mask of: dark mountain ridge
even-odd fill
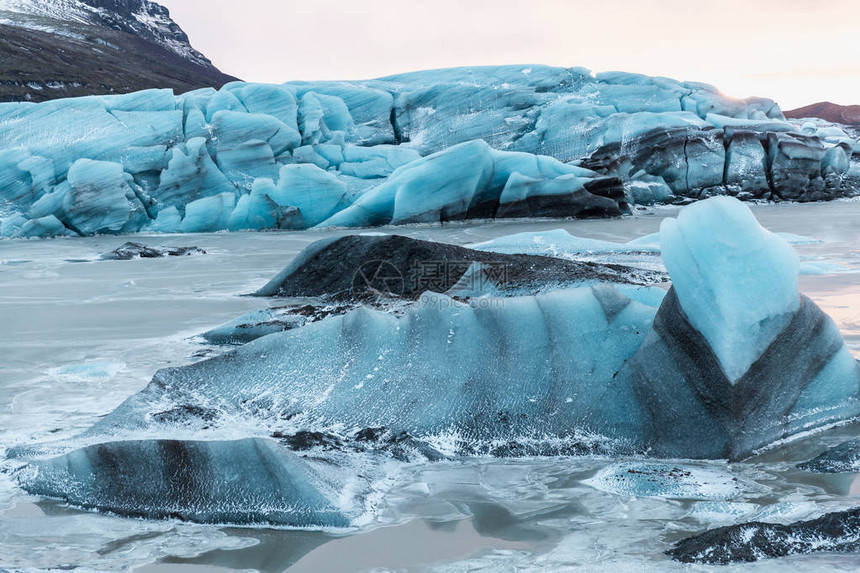
[[[220,72],[206,57],[191,46],[187,34],[171,18],[167,9],[149,0],[0,0],[0,101],[42,101],[64,97],[132,92],[152,88],[172,88],[178,93],[209,86],[217,88],[236,79]]]
[[[811,118],[819,118],[834,123],[838,123],[848,125],[860,126],[860,105],[855,105],[845,106],[828,102],[820,102],[783,113],[788,118],[796,119]]]

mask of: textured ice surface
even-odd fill
[[[299,82],[277,85],[234,82],[217,91],[209,88],[175,96],[168,90],[149,90],[132,94],[0,105],[0,237],[21,237],[146,231],[179,232],[275,228],[300,229],[322,224],[349,226],[497,217],[576,217],[616,215],[626,211],[628,203],[653,204],[726,193],[744,198],[827,199],[857,192],[860,173],[851,155],[855,141],[836,126],[808,126],[787,122],[774,102],[764,99],[732,100],[710,86],[615,72],[594,75],[580,68],[502,66],[435,70],[355,82]]]
[[[659,242],[655,245],[648,241],[632,241],[625,244],[574,236],[561,228],[553,231],[534,233],[530,232],[504,236],[493,240],[471,245],[474,249],[501,253],[516,254],[528,254],[559,257],[572,257],[577,255],[592,254],[646,252],[659,252]]]
[[[623,193],[613,198],[589,193],[587,184],[602,184],[596,173],[582,168],[564,164],[550,157],[493,150],[485,141],[479,140],[458,145],[409,164],[395,171],[386,182],[364,194],[354,204],[322,222],[321,226],[351,227],[420,222],[436,222],[482,216],[496,217],[550,214],[562,212],[572,215],[621,215],[618,199]],[[556,201],[565,203],[565,209],[557,209]],[[609,188],[616,184],[609,180]]]
[[[749,484],[740,483],[732,474],[719,472],[708,468],[686,464],[671,464],[647,462],[629,462],[606,467],[584,483],[603,491],[625,497],[655,497],[693,500],[729,500],[749,490]]]
[[[295,427],[297,415],[308,428],[318,429],[337,424],[358,428],[384,427],[418,437],[447,432],[461,433],[467,441],[537,435],[571,436],[578,430],[635,437],[643,421],[629,389],[621,380],[613,383],[613,377],[639,347],[656,309],[630,300],[610,286],[565,290],[535,297],[497,299],[469,305],[437,293],[420,300],[421,307],[400,317],[364,308],[286,332],[263,337],[227,355],[184,368],[162,371],[145,391],[131,399],[91,430],[93,437],[120,432],[173,433],[173,426],[160,424],[155,414],[187,405],[215,414],[214,420],[190,416],[187,422],[194,426],[227,427],[235,416],[252,416],[261,429],[278,430]]]
[[[369,441],[412,448],[432,460],[442,456],[425,445],[449,435],[457,445],[452,454],[487,452],[500,456],[546,453],[637,450],[675,457],[739,459],[792,434],[857,415],[860,371],[834,324],[808,299],[797,294],[797,255],[785,242],[761,229],[747,207],[735,199],[719,198],[696,203],[663,223],[661,243],[675,285],[662,300],[633,287],[599,284],[533,296],[477,299],[468,303],[431,291],[419,297],[416,307],[399,316],[365,307],[258,339],[224,355],[189,366],[159,371],[148,386],[79,437],[88,447],[44,462],[35,480],[22,482],[29,490],[127,514],[165,516],[177,513],[201,521],[243,521],[237,509],[219,513],[225,491],[182,493],[175,501],[165,496],[177,466],[204,473],[198,484],[221,481],[217,472],[258,463],[243,449],[221,441],[224,436],[281,437],[295,449],[349,447]],[[595,478],[598,488],[636,495],[713,498],[695,490],[720,479],[681,468],[648,465],[614,468]],[[310,247],[268,287],[274,295],[313,261],[333,252],[337,256],[324,265],[329,274],[344,273],[347,286],[355,276],[346,264],[364,247],[394,243],[412,254],[422,242],[384,235],[328,239]],[[739,378],[730,378],[713,341],[688,318],[707,311],[709,332],[726,337],[717,327],[738,329],[751,314],[773,331]],[[138,449],[161,448],[177,439],[201,455],[146,455],[163,461],[151,480],[154,490],[138,500],[136,485],[95,487],[132,473]],[[275,506],[254,514],[266,522],[291,523]],[[305,466],[277,449],[271,455],[289,468]],[[16,450],[15,455],[56,452],[57,446]],[[343,253],[331,249],[347,240],[359,241]],[[211,449],[224,450],[229,463],[220,464]],[[300,524],[331,525],[312,515]],[[746,334],[747,345],[763,336],[756,331]],[[93,471],[114,477],[92,482]],[[728,496],[717,487],[716,499]],[[777,327],[767,321],[776,313]]]
[[[856,473],[860,467],[860,440],[850,440],[826,450],[813,459],[798,465],[800,469],[813,472],[822,473]]]
[[[343,527],[349,525],[349,517],[333,504],[338,495],[332,483],[298,456],[280,447],[272,440],[251,439],[231,442],[208,441],[204,442],[166,440],[128,441],[101,444],[78,450],[61,457],[37,463],[33,474],[24,478],[27,490],[41,495],[62,498],[76,505],[99,508],[121,514],[150,518],[175,518],[207,523],[265,523],[294,526],[326,526]]]

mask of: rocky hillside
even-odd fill
[[[0,0],[0,91],[0,101],[43,101],[56,98],[97,94],[125,93],[151,88],[171,88],[179,92],[210,86],[219,87],[235,78],[222,73],[202,54],[192,47],[186,34],[171,18],[167,9],[149,0]]]
[[[785,116],[789,118],[799,119],[808,118],[816,118],[823,119],[830,122],[848,125],[860,126],[860,105],[843,106],[829,102],[820,102],[808,106],[785,112]]]

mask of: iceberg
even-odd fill
[[[784,240],[760,227],[749,210],[734,198],[715,198],[685,208],[677,219],[665,219],[660,234],[664,262],[674,284],[657,313],[650,335],[630,364],[640,397],[648,406],[659,439],[656,449],[666,456],[699,456],[712,447],[706,457],[741,458],[777,440],[808,429],[857,415],[860,368],[849,352],[835,324],[812,301],[797,292],[798,256]]]
[[[555,288],[593,282],[609,282],[621,284],[650,285],[662,283],[667,279],[665,273],[615,265],[606,265],[584,261],[561,260],[550,257],[485,252],[455,245],[420,240],[398,235],[350,235],[317,241],[307,247],[280,273],[255,293],[259,296],[304,297],[318,297],[338,301],[377,300],[381,297],[414,300],[427,291],[445,293],[456,286],[463,286],[470,276],[475,288],[490,287],[509,294],[533,294]],[[483,275],[474,274],[475,264],[482,265]]]
[[[151,519],[170,518],[206,523],[265,524],[294,526],[347,527],[350,520],[336,504],[338,493],[333,483],[300,457],[280,446],[273,440],[249,439],[234,442],[162,440],[127,441],[100,444],[77,450],[61,457],[36,463],[27,487],[33,493],[62,499],[83,507],[93,507],[121,514]]]
[[[644,422],[630,386],[612,380],[642,343],[657,309],[630,299],[609,285],[555,291],[539,296],[484,300],[470,304],[435,293],[419,299],[417,308],[398,316],[364,307],[298,328],[260,338],[225,355],[190,366],[160,371],[145,390],[134,396],[90,430],[92,440],[107,435],[174,435],[176,424],[164,424],[156,414],[172,403],[218,414],[201,419],[189,416],[189,428],[218,427],[232,419],[251,417],[262,431],[289,433],[300,419],[300,430],[327,431],[332,427],[383,427],[419,438],[446,432],[462,433],[474,442],[533,435],[571,436],[578,430],[635,437]]]
[[[101,255],[99,260],[129,260],[139,258],[181,257],[206,254],[206,251],[196,247],[153,247],[134,242],[127,242],[114,250]]]
[[[349,227],[496,217],[586,217],[623,215],[631,204],[669,203],[718,195],[799,201],[821,200],[856,194],[860,188],[860,171],[853,150],[860,145],[838,126],[787,122],[774,101],[758,98],[734,101],[708,85],[617,72],[594,74],[585,69],[538,66],[500,66],[433,70],[356,82],[295,82],[273,85],[237,82],[175,96],[168,90],[149,90],[131,94],[64,99],[40,103],[0,103],[0,235],[5,237],[138,232],[191,232],[230,229],[302,229],[319,225]],[[98,192],[80,192],[81,184]]]
[[[705,204],[691,206],[681,212],[677,219],[668,219],[662,224],[660,234],[664,262],[672,278],[673,289],[691,325],[707,339],[730,381],[736,382],[785,327],[800,305],[798,286],[799,257],[785,241],[761,228],[748,209],[729,199],[717,198]],[[755,305],[747,304],[750,299],[758,301]]]

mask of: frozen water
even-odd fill
[[[257,520],[290,525],[349,525],[353,519],[341,512],[337,523],[330,520],[332,494],[321,493],[306,463],[261,437],[284,437],[296,449],[380,441],[381,428],[397,437],[397,459],[408,459],[404,446],[433,461],[445,456],[427,444],[445,435],[458,435],[458,454],[481,453],[503,456],[542,453],[649,451],[664,456],[740,459],[800,431],[855,417],[860,409],[860,370],[833,323],[808,299],[797,293],[797,253],[787,244],[763,229],[746,206],[734,199],[718,198],[697,203],[662,223],[661,244],[675,284],[658,308],[630,299],[608,283],[532,296],[478,299],[468,304],[440,293],[427,292],[402,316],[360,307],[348,313],[255,340],[227,354],[189,366],[161,370],[143,392],[133,396],[79,437],[88,446],[35,464],[37,474],[19,478],[26,490],[124,514],[244,523]],[[593,481],[599,489],[640,495],[703,496],[692,489],[714,487],[712,477],[671,466],[613,468]],[[720,328],[739,328],[758,305],[743,301],[738,289],[777,299],[777,319],[766,313],[754,323],[773,330],[737,379],[709,335],[725,336]],[[260,497],[207,485],[231,480],[237,468],[280,466],[293,483],[270,492],[256,485]],[[118,478],[139,474],[142,458],[159,459],[145,488]],[[69,449],[61,443],[12,450],[13,457],[41,456]],[[174,492],[177,467],[190,471],[201,490]],[[699,327],[694,316],[709,310],[712,323]],[[231,495],[250,500],[245,509],[228,504]],[[289,514],[290,495],[301,510],[299,517]],[[320,247],[312,245],[299,259],[314,258]],[[763,334],[756,331],[743,341],[748,346]],[[224,442],[227,435],[253,439]]]
[[[660,498],[622,498],[582,484],[612,462],[599,458],[473,459],[420,466],[399,479],[366,529],[354,536],[248,528],[238,529],[125,519],[76,510],[61,504],[24,495],[0,475],[0,563],[10,568],[90,567],[102,570],[140,569],[165,573],[187,567],[211,570],[312,571],[352,572],[357,570],[480,571],[706,571],[713,568],[676,564],[661,555],[676,540],[727,523],[719,514],[689,516],[697,502]],[[309,242],[332,233],[309,231],[302,233],[211,235],[137,238],[153,245],[188,243],[207,249],[208,256],[177,259],[141,259],[119,263],[71,263],[71,259],[94,260],[126,240],[107,237],[0,243],[0,311],[6,325],[0,372],[0,435],[4,444],[24,445],[73,436],[140,389],[160,366],[193,362],[192,354],[210,349],[183,340],[245,312],[265,307],[268,300],[234,296],[260,288]],[[799,440],[744,463],[709,462],[696,465],[759,484],[766,490],[742,495],[732,503],[760,506],[762,513],[738,514],[736,522],[757,519],[786,523],[854,505],[857,489],[853,475],[834,476],[798,473],[795,463],[811,459],[829,447],[856,437],[856,425]],[[803,257],[857,267],[857,203],[843,202],[833,204],[752,206],[766,228],[821,238],[824,243],[796,245]],[[645,217],[598,221],[473,223],[434,228],[400,228],[395,231],[420,238],[462,243],[482,242],[518,232],[547,232],[561,227],[573,235],[622,243],[655,232],[663,218],[677,212],[667,208]],[[857,273],[800,276],[800,288],[834,318],[855,353],[860,349]],[[728,571],[786,571],[855,570],[856,556],[835,554],[789,558],[724,568]],[[109,380],[57,378],[52,369],[95,362],[126,363],[127,368]],[[806,506],[770,508],[779,499]],[[137,286],[121,287],[132,277]]]
[[[856,416],[860,410],[860,370],[833,322],[808,298],[797,293],[799,256],[786,242],[760,227],[749,209],[735,199],[716,197],[683,209],[677,219],[665,219],[660,227],[663,258],[674,284],[663,302],[643,346],[629,364],[640,399],[647,404],[658,440],[653,442],[655,450],[669,456],[743,458],[777,440],[808,429]]]

